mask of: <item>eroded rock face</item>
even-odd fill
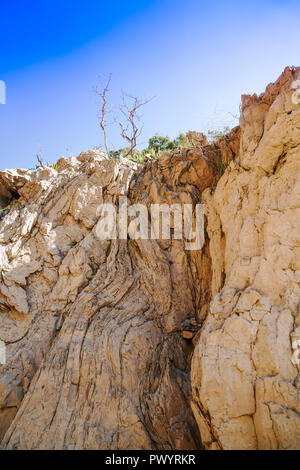
[[[194,148],[164,154],[160,160],[137,165],[126,160],[111,160],[98,150],[84,152],[77,158],[60,158],[55,169],[43,167],[34,172],[23,170],[0,171],[0,209],[7,206],[0,218],[0,339],[6,343],[7,364],[0,366],[0,440],[3,449],[217,449],[300,449],[299,355],[293,348],[300,336],[300,103],[293,99],[300,69],[287,68],[277,82],[268,86],[265,94],[242,97],[241,125],[217,142],[208,144],[202,134],[189,133]],[[127,240],[98,240],[99,203],[117,203],[127,195],[130,203],[143,203],[149,210],[151,203],[181,204],[205,203],[206,219],[205,243],[202,250],[187,251],[183,240],[136,240],[129,235]]]
[[[263,96],[244,96],[242,102],[240,157],[231,162],[212,195],[210,189],[205,192],[213,276],[212,281],[213,301],[194,353],[192,367],[193,402],[192,406],[199,426],[202,441],[207,449],[300,449],[300,367],[292,360],[295,356],[292,344],[300,335],[300,106],[292,100],[294,90],[293,83],[299,78],[300,70],[287,68],[277,82],[269,86]]]
[[[103,201],[117,204],[120,196],[128,195],[130,202],[195,204],[201,200],[201,191],[213,183],[215,167],[197,150],[173,156],[166,154],[160,160],[139,168],[106,158],[104,154],[94,151],[83,153],[76,159],[62,159],[57,162],[58,172],[50,168],[40,168],[35,172],[17,173],[11,176],[11,187],[17,184],[20,198],[0,224],[0,252],[2,281],[0,285],[0,338],[7,343],[7,364],[0,367],[0,427],[3,449],[196,449],[201,447],[199,432],[190,407],[191,392],[189,375],[192,346],[191,338],[205,317],[210,297],[210,261],[207,244],[202,251],[186,252],[182,240],[99,240],[97,236],[98,206]]]

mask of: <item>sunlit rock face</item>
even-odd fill
[[[192,146],[139,165],[124,159],[114,161],[98,150],[83,152],[76,158],[61,158],[54,167],[39,167],[36,171],[14,170],[0,172],[0,339],[6,345],[6,363],[0,366],[0,442],[4,449],[300,449],[300,385],[297,343],[300,333],[300,110],[296,85],[300,69],[287,68],[281,77],[260,96],[242,96],[241,125],[217,142],[209,143],[201,133],[190,133],[188,139]],[[183,239],[135,239],[129,230],[127,238],[99,239],[99,204],[108,203],[117,206],[126,195],[129,204],[143,204],[149,212],[152,204],[204,205],[205,215],[204,243],[202,249],[188,250]]]
[[[298,78],[300,70],[287,68],[277,82],[268,86],[264,95],[242,97],[240,156],[230,164],[213,193],[208,189],[203,196],[207,203],[209,246],[212,264],[212,303],[194,353],[192,366],[193,408],[199,427],[203,444],[206,448],[237,449],[300,449],[300,361],[295,348],[300,336],[300,106],[295,100],[295,82]]]
[[[0,426],[3,448],[30,449],[196,449],[201,447],[198,428],[191,409],[190,364],[193,347],[191,340],[206,315],[210,294],[210,261],[207,244],[199,251],[186,251],[183,240],[139,240],[131,239],[99,240],[97,235],[98,207],[101,202],[118,204],[120,197],[128,196],[128,201],[149,206],[153,203],[195,204],[201,202],[201,192],[215,181],[215,167],[198,149],[173,155],[165,154],[159,162],[153,161],[144,166],[108,159],[99,151],[84,152],[76,159],[60,159],[55,168],[40,168],[34,172],[14,172],[9,180],[11,189],[18,183],[19,199],[0,223],[1,282],[0,289],[0,337],[7,344],[7,363],[0,368]],[[0,177],[8,179],[6,172]]]

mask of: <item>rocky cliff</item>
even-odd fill
[[[160,160],[137,165],[124,160],[111,160],[98,150],[83,152],[78,158],[60,159],[54,168],[41,167],[34,171],[21,170],[0,172],[0,339],[6,344],[6,363],[0,366],[0,439],[5,449],[300,449],[300,382],[298,357],[295,350],[300,333],[300,108],[296,96],[300,69],[287,68],[277,82],[268,86],[264,95],[242,96],[240,126],[218,142],[163,155]],[[188,250],[181,238],[138,240],[129,234],[127,239],[98,240],[97,229],[100,202],[118,204],[125,195],[131,203],[144,205],[149,209],[152,204],[205,205],[205,235],[202,250]]]

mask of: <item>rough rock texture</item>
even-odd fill
[[[240,147],[240,140],[241,130],[239,125],[230,131],[230,133],[222,137],[216,141],[209,144],[204,145],[203,150],[205,157],[214,162],[218,170],[221,164],[223,168],[238,156]]]
[[[124,160],[111,160],[99,151],[83,152],[78,158],[60,159],[56,169],[41,166],[37,171],[15,170],[0,172],[0,339],[6,343],[7,364],[0,366],[0,440],[3,449],[232,449],[300,449],[300,385],[299,366],[293,360],[293,341],[300,337],[300,104],[294,100],[295,82],[300,79],[300,69],[287,68],[277,82],[268,86],[264,95],[242,96],[241,125],[217,142],[208,144],[201,133],[189,133],[195,148],[163,154],[160,160],[137,165]],[[196,204],[205,202],[206,218],[205,244],[202,250],[186,251],[183,240],[112,240],[100,241],[97,234],[99,204],[103,201],[117,203],[125,194],[132,203]]]
[[[103,201],[118,203],[119,196],[128,195],[131,202],[196,204],[201,198],[201,191],[214,182],[215,167],[196,150],[174,156],[165,153],[161,160],[137,169],[119,161],[106,159],[104,154],[94,151],[83,153],[76,159],[62,159],[57,162],[58,171],[50,168],[40,168],[35,172],[4,172],[0,174],[0,181],[18,193],[19,198],[0,224],[0,252],[2,280],[0,286],[0,337],[7,345],[7,364],[0,367],[0,429],[3,449],[196,449],[200,447],[199,432],[190,407],[191,392],[189,375],[192,346],[190,339],[206,316],[210,292],[211,272],[207,246],[201,251],[185,252],[182,240],[99,240],[96,234],[98,205]]]
[[[300,339],[300,106],[293,103],[293,82],[299,78],[300,70],[287,68],[278,81],[268,87],[265,93],[260,96],[242,96],[242,102],[240,155],[236,160],[231,162],[213,194],[208,188],[203,196],[207,203],[208,230],[212,263],[212,290],[213,300],[193,356],[192,369],[193,401],[192,406],[200,430],[202,442],[207,449],[300,449],[300,384],[299,365],[292,363],[293,352],[292,343],[296,338]]]
[[[190,131],[189,130],[186,134],[185,138],[183,140],[183,146],[200,148],[204,146],[208,145],[208,141],[206,135],[200,132]]]

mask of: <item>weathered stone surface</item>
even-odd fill
[[[295,360],[295,348],[300,337],[300,105],[295,99],[295,83],[300,77],[300,69],[287,68],[281,77],[260,96],[242,96],[241,125],[217,142],[207,144],[202,135],[193,133],[194,148],[163,154],[160,160],[138,165],[125,159],[112,160],[97,149],[81,153],[78,158],[60,158],[55,168],[41,167],[35,171],[15,170],[0,172],[0,209],[5,208],[0,218],[0,339],[6,343],[7,364],[0,366],[0,438],[3,449],[218,449],[300,449],[300,369]],[[98,240],[99,203],[104,202],[118,203],[125,194],[131,203],[143,203],[149,210],[151,203],[182,204],[205,203],[207,233],[203,250],[187,251],[182,240],[135,240],[131,234],[124,240]]]
[[[276,83],[268,86],[266,92],[259,97],[244,96],[242,102],[241,131],[241,146],[238,158],[231,162],[213,194],[208,188],[205,193],[212,264],[212,289],[213,301],[194,353],[192,365],[193,409],[200,431],[203,444],[206,448],[237,449],[300,449],[300,384],[299,365],[292,362],[293,354],[292,343],[300,334],[300,106],[292,103],[293,83],[299,77],[300,69],[287,68]]]
[[[210,262],[207,246],[202,251],[186,252],[182,240],[99,240],[96,233],[99,204],[104,201],[117,203],[120,196],[129,195],[130,202],[157,203],[196,203],[201,201],[201,191],[214,180],[214,168],[197,150],[172,157],[166,153],[161,160],[136,169],[136,165],[109,159],[95,151],[84,152],[76,159],[60,159],[57,164],[58,172],[50,168],[40,168],[35,172],[25,174],[16,172],[10,182],[13,187],[18,180],[18,193],[21,197],[2,221],[0,227],[0,248],[2,281],[0,285],[0,337],[7,345],[7,364],[0,367],[0,409],[2,448],[11,449],[195,449],[200,447],[199,432],[190,407],[191,392],[189,375],[192,346],[190,339],[181,334],[191,322],[196,330],[204,319],[210,295]]]
[[[200,148],[204,146],[208,145],[208,141],[206,135],[200,132],[190,131],[188,131],[183,141],[183,146],[190,147]]]

